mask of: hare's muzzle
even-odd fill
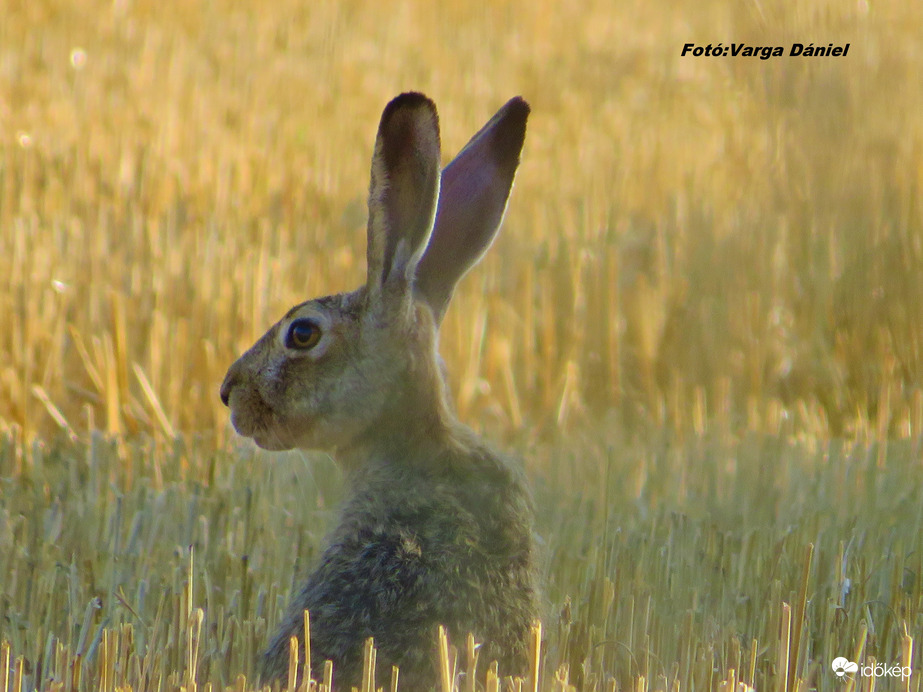
[[[229,407],[231,424],[239,435],[253,438],[257,445],[263,448],[272,450],[289,449],[291,445],[283,443],[279,431],[267,426],[272,417],[269,408],[256,390],[249,386],[245,376],[236,362],[229,370],[220,389],[220,397],[222,402]]]

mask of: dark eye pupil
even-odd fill
[[[306,349],[313,347],[320,340],[320,330],[317,324],[310,320],[302,319],[292,323],[289,329],[288,338],[288,346],[293,348]]]

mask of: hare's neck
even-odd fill
[[[454,447],[459,430],[463,428],[455,417],[449,399],[449,393],[437,358],[434,353],[429,357],[417,358],[405,376],[407,386],[399,388],[381,412],[357,435],[334,450],[335,458],[349,474],[367,467],[371,463],[383,461],[391,465],[406,463],[411,465],[444,456],[444,452]],[[418,345],[420,351],[424,351],[424,345]]]
[[[415,467],[423,464],[430,468],[433,461],[443,458],[459,444],[457,432],[461,427],[449,410],[430,411],[426,416],[408,415],[406,419],[389,421],[385,424],[374,426],[347,444],[336,449],[333,455],[349,476],[363,475],[366,471],[382,465]]]

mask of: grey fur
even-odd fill
[[[436,634],[439,623],[447,627],[452,640],[461,647],[469,631],[483,644],[481,661],[498,660],[506,675],[526,672],[526,634],[535,615],[534,556],[531,498],[520,465],[498,453],[454,417],[436,349],[437,329],[456,283],[490,245],[501,222],[523,143],[528,107],[521,99],[510,100],[442,173],[445,194],[439,197],[439,132],[435,106],[421,94],[403,94],[384,109],[373,158],[369,205],[369,256],[367,283],[352,293],[316,299],[295,307],[228,370],[220,396],[231,409],[234,428],[266,449],[327,449],[347,472],[347,496],[319,562],[299,592],[260,663],[264,683],[287,675],[289,637],[303,638],[303,610],[310,610],[312,666],[317,677],[325,659],[333,660],[337,688],[360,684],[363,641],[372,636],[378,649],[378,680],[387,679],[392,665],[399,665],[402,690],[430,689],[437,680]],[[313,324],[319,336],[313,347],[298,349],[289,340],[289,331],[294,322]]]

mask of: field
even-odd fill
[[[544,590],[541,690],[919,689],[923,686],[923,159],[923,4],[901,2],[679,3],[476,2],[435,5],[408,0],[383,6],[358,1],[157,3],[144,0],[7,1],[0,6],[0,643],[0,689],[249,689],[255,660],[299,576],[316,555],[341,493],[341,473],[324,455],[261,453],[235,436],[216,391],[229,364],[293,304],[315,295],[351,289],[363,280],[368,162],[381,107],[400,90],[421,89],[439,105],[446,161],[509,96],[521,93],[533,106],[524,156],[502,233],[479,267],[463,280],[439,337],[460,418],[523,458],[536,492]],[[784,46],[783,58],[681,57],[688,42]],[[834,676],[830,662],[837,658],[914,670],[911,677]],[[851,46],[846,57],[788,57],[793,42]]]

